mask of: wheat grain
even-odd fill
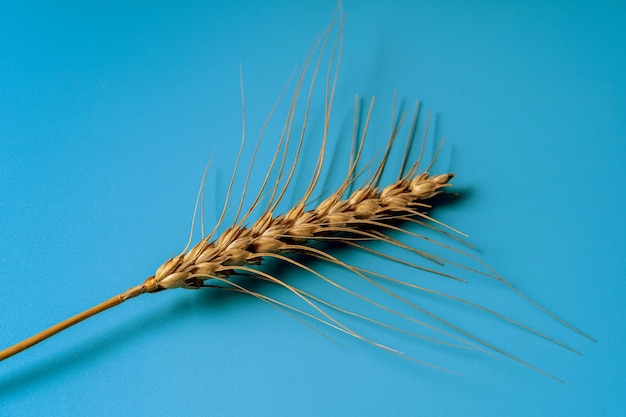
[[[342,16],[339,10],[332,24],[313,45],[296,80],[294,92],[281,136],[260,188],[245,213],[243,207],[253,166],[267,123],[263,126],[246,176],[242,194],[232,224],[218,234],[228,210],[246,135],[244,106],[241,144],[222,210],[214,229],[205,236],[203,223],[201,240],[192,247],[194,223],[187,246],[179,255],[168,260],[142,283],[84,312],[0,352],[1,361],[85,319],[139,295],[177,288],[196,289],[216,286],[249,294],[283,309],[300,314],[378,347],[432,367],[441,368],[409,356],[391,347],[371,339],[347,326],[331,312],[344,314],[372,324],[438,343],[485,351],[493,350],[552,378],[557,378],[412,302],[381,283],[386,282],[442,297],[485,312],[577,353],[574,349],[549,336],[493,310],[461,298],[349,264],[332,255],[318,244],[333,241],[430,273],[461,281],[460,277],[392,256],[365,245],[366,241],[378,241],[405,249],[439,266],[454,265],[499,281],[541,310],[583,336],[590,337],[537,305],[517,291],[506,280],[469,252],[443,243],[407,229],[403,225],[415,223],[461,242],[458,231],[432,218],[428,213],[439,195],[451,185],[452,173],[433,175],[429,173],[436,155],[425,169],[421,167],[428,130],[428,122],[417,161],[407,168],[412,140],[417,124],[419,106],[416,104],[401,164],[396,180],[383,188],[379,184],[388,165],[390,153],[404,120],[404,115],[393,125],[387,145],[377,166],[362,167],[361,158],[374,103],[372,99],[359,136],[359,99],[356,100],[352,151],[345,179],[337,189],[317,204],[310,203],[322,174],[342,47]],[[292,265],[309,273],[345,293],[355,297],[376,308],[437,332],[452,341],[446,341],[420,334],[341,307],[293,285],[261,268],[261,264],[269,259]],[[324,96],[324,128],[317,161],[308,186],[299,200],[283,214],[275,214],[291,183],[301,157],[317,74],[329,48]],[[402,313],[343,285],[293,257],[294,253],[340,266],[377,289],[439,323],[441,328]],[[479,263],[484,270],[472,268],[410,246],[388,235],[388,230],[420,238]],[[299,308],[251,290],[231,278],[238,275],[269,282],[284,288],[310,310]],[[298,133],[295,129],[296,109],[309,72],[313,73],[306,96],[303,121]],[[246,222],[265,200],[267,205],[257,220],[248,226]],[[193,217],[195,221],[207,171],[205,170]],[[296,134],[297,142],[292,157],[289,150]],[[375,171],[362,181],[367,167]],[[277,180],[270,187],[272,175]]]

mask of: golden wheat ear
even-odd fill
[[[328,171],[325,163],[343,42],[343,20],[340,4],[330,25],[313,44],[295,81],[288,111],[275,150],[255,195],[247,198],[248,186],[267,125],[275,110],[275,105],[262,128],[244,180],[244,185],[237,204],[231,204],[246,138],[245,99],[241,85],[243,126],[239,150],[223,206],[213,229],[205,235],[202,213],[201,239],[194,244],[193,233],[209,164],[205,170],[196,202],[188,244],[179,255],[166,261],[144,282],[102,303],[0,352],[0,361],[10,357],[88,318],[142,294],[177,288],[196,289],[217,287],[250,295],[304,320],[312,320],[384,350],[427,366],[446,371],[443,367],[417,359],[346,324],[356,322],[406,335],[421,342],[502,355],[551,378],[561,380],[419,304],[400,290],[433,296],[450,303],[479,311],[577,353],[575,349],[548,335],[492,309],[458,296],[413,282],[412,277],[401,279],[390,276],[384,271],[353,265],[331,251],[333,243],[461,285],[466,280],[457,273],[444,270],[446,266],[460,272],[481,276],[499,283],[551,317],[584,337],[590,337],[524,296],[486,264],[470,252],[472,248],[457,229],[433,218],[429,212],[451,185],[452,173],[430,174],[441,144],[423,169],[431,115],[427,119],[418,156],[412,164],[411,150],[418,123],[420,105],[416,103],[395,181],[382,186],[393,155],[392,151],[406,118],[404,111],[397,117],[395,101],[389,138],[377,161],[363,162],[363,153],[374,104],[373,98],[361,123],[360,99],[356,99],[351,151],[345,176],[337,188],[319,201],[312,197],[319,189],[320,180]],[[309,181],[296,202],[282,214],[277,214],[279,206],[294,187],[294,176],[302,166],[302,156],[310,113],[315,101],[316,82],[322,69],[326,67],[323,88],[323,132],[318,140],[319,148]],[[298,287],[264,266],[270,261],[300,270],[321,283],[324,293],[318,294]],[[258,280],[281,288],[294,301],[288,302],[248,289],[246,280]],[[366,307],[364,312],[346,308],[331,300],[330,292],[340,293]],[[322,273],[320,267],[328,264],[349,276],[348,283]],[[385,250],[399,249],[413,258],[404,259]],[[231,206],[236,206],[233,221],[227,222]],[[403,239],[415,239],[419,245]]]

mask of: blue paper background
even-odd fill
[[[594,344],[557,325],[488,280],[472,277],[467,293],[553,335],[583,352],[583,358],[489,318],[449,305],[449,315],[569,383],[563,385],[507,359],[426,347],[423,359],[461,372],[462,378],[420,366],[322,327],[317,328],[338,342],[334,344],[283,313],[249,297],[177,291],[141,296],[0,364],[0,416],[63,415],[235,415],[614,416],[626,414],[623,352],[626,284],[623,166],[626,155],[626,8],[619,2],[503,2],[346,1],[345,47],[334,121],[340,133],[351,126],[353,94],[378,97],[368,147],[372,156],[385,144],[395,90],[408,109],[416,97],[437,114],[433,136],[448,138],[437,168],[456,172],[455,186],[468,197],[436,212],[438,217],[468,233],[480,256],[526,294],[598,339]],[[313,38],[329,24],[335,1],[81,2],[24,2],[0,5],[0,343],[5,347],[140,282],[185,245],[198,184],[206,161],[215,154],[207,185],[207,223],[212,223],[235,157],[241,129],[239,66],[243,68],[250,149],[268,112],[293,70],[301,63]],[[359,265],[376,266],[373,256],[349,251],[343,258]],[[384,264],[385,272],[408,279],[407,269]],[[259,160],[269,162],[274,148],[263,146]],[[312,126],[320,126],[320,103],[312,112]],[[304,156],[309,168],[317,155],[312,145]],[[412,339],[386,334],[389,341],[407,345]],[[334,141],[328,152],[346,156]],[[308,275],[290,270],[296,283]]]

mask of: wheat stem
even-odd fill
[[[154,277],[149,277],[143,284],[133,287],[121,294],[119,294],[101,303],[40,332],[10,347],[0,351],[0,361],[4,360],[33,346],[47,339],[68,328],[104,311],[119,305],[125,301],[147,292],[152,292],[157,289]]]

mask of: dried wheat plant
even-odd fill
[[[417,225],[464,246],[463,234],[427,214],[450,184],[453,174],[430,175],[435,156],[426,168],[421,168],[428,131],[427,122],[418,159],[409,164],[412,139],[415,135],[419,107],[416,103],[396,181],[384,187],[379,185],[384,171],[389,166],[389,155],[405,118],[401,117],[395,122],[378,163],[362,163],[362,153],[374,103],[372,98],[363,121],[359,124],[359,100],[355,100],[355,115],[348,170],[340,186],[317,204],[313,203],[323,170],[343,41],[343,20],[340,4],[331,24],[313,44],[295,81],[294,91],[281,135],[260,187],[245,210],[244,203],[256,155],[261,148],[261,139],[276,105],[262,128],[245,179],[245,184],[231,225],[218,234],[231,208],[233,189],[244,145],[245,131],[245,105],[243,113],[244,126],[239,151],[219,219],[211,232],[205,235],[202,222],[202,238],[193,246],[194,221],[188,244],[179,255],[168,260],[141,284],[0,352],[0,360],[6,359],[79,322],[142,294],[178,288],[195,290],[207,287],[216,287],[251,295],[294,315],[320,322],[339,331],[390,352],[438,369],[442,368],[413,357],[378,341],[347,325],[341,316],[436,343],[501,354],[554,379],[559,379],[408,299],[394,289],[398,286],[428,294],[481,311],[575,352],[572,348],[554,338],[484,306],[453,295],[350,264],[328,252],[333,246],[342,245],[448,279],[463,281],[460,277],[441,271],[443,265],[452,265],[497,281],[538,309],[582,336],[592,340],[589,336],[555,316],[520,293],[508,282],[467,250],[446,244],[404,226]],[[261,266],[270,259],[302,270],[378,311],[395,316],[408,325],[424,328],[441,336],[433,337],[345,308],[293,285]],[[292,183],[301,161],[309,116],[318,74],[325,67],[323,130],[317,159],[308,185],[299,200],[283,214],[275,214]],[[320,262],[335,265],[351,273],[358,283],[369,286],[428,318],[430,322],[420,320],[347,286],[315,269]],[[393,233],[414,237],[479,265],[475,269],[415,247],[393,237]],[[252,290],[248,282],[259,280],[284,288],[300,305],[288,303]],[[433,266],[425,266],[390,255],[371,246],[369,242],[379,242],[406,250]],[[195,221],[202,196],[207,164],[193,214]],[[299,127],[296,109],[304,101],[304,109]],[[262,212],[257,220],[248,224],[251,214]],[[233,280],[238,276],[244,276],[246,280]]]

